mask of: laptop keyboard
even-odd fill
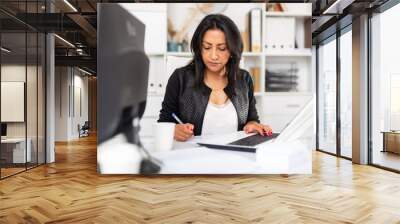
[[[202,143],[197,143],[198,145],[213,149],[228,150],[234,151],[247,152],[255,153],[256,152],[256,148],[252,147],[245,146],[229,145],[218,145]]]
[[[258,134],[246,137],[230,143],[227,145],[235,145],[250,146],[254,146],[269,140],[276,138],[279,134],[280,133],[274,133],[270,136],[262,136]]]

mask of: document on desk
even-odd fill
[[[243,132],[230,133],[232,134],[205,136],[196,136],[185,142],[174,142],[174,150],[163,152],[153,152],[152,155],[163,162],[161,169],[161,174],[310,174],[312,161],[311,150],[304,144],[298,141],[277,143],[271,142],[266,142],[259,145],[256,153],[243,152],[227,150],[216,150],[198,146],[197,143],[202,142],[202,143],[225,144],[250,135]]]
[[[198,143],[220,144],[227,144],[234,141],[254,134],[247,134],[243,131],[239,131],[237,132],[224,134],[214,135],[210,135],[194,136],[184,142],[174,141],[173,148],[175,150],[179,149],[183,149],[199,147]],[[145,147],[151,151],[152,151],[154,138],[150,137],[141,137],[141,141]]]
[[[247,134],[243,131],[240,131],[236,132],[223,134],[213,135],[209,135],[195,136],[187,141],[189,143],[199,143],[218,144],[227,144],[234,141],[254,134]]]
[[[152,155],[164,162],[161,171],[162,174],[247,174],[254,173],[256,169],[255,158],[254,153],[249,153],[226,151],[221,151],[210,149],[203,147],[197,147],[193,148],[189,148],[160,153],[155,153]]]

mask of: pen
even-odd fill
[[[175,113],[172,113],[172,117],[180,124],[183,124],[183,122],[179,119]]]

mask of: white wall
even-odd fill
[[[65,67],[56,67],[55,70],[56,75],[55,76],[55,124],[56,122],[55,131],[55,140],[58,141],[65,141],[67,138],[67,127],[66,118],[64,117],[68,116],[68,111],[66,112],[64,111],[67,106],[64,106],[65,102],[69,99],[64,97],[69,95],[62,94],[60,93],[65,93],[65,85],[67,89],[68,87],[68,81],[66,80],[67,76],[67,68]]]
[[[55,102],[55,114],[56,126],[55,141],[69,141],[78,138],[79,135],[78,130],[78,124],[83,125],[88,119],[88,78],[81,72],[75,68],[67,67],[56,67]],[[82,112],[80,114],[79,106],[81,105]]]
[[[73,138],[77,138],[79,135],[78,130],[77,128],[78,124],[83,125],[85,121],[88,121],[88,104],[89,106],[88,99],[88,77],[86,76],[82,76],[83,73],[75,69],[74,74],[74,93],[73,91],[74,97],[73,95],[74,101],[74,109],[75,113],[73,113],[72,126],[71,134]]]
[[[26,82],[25,78],[26,72],[25,68],[26,69],[25,65],[21,65],[16,64],[12,65],[2,65],[1,68],[1,81],[4,82]],[[25,135],[25,122],[7,122],[7,133],[8,137],[24,137]],[[28,71],[33,69],[32,68],[28,66]],[[6,108],[1,108],[2,111],[8,109]],[[5,97],[7,96],[3,96],[1,97]]]

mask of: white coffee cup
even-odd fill
[[[154,147],[154,151],[159,152],[163,152],[171,150],[173,146],[174,135],[175,125],[177,124],[170,122],[158,122],[160,123],[155,123],[153,127]]]

